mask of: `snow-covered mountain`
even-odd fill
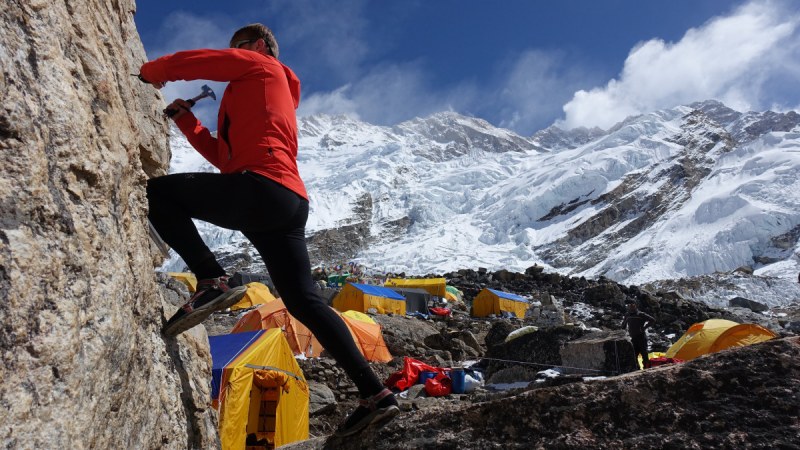
[[[629,284],[707,274],[749,266],[760,274],[795,280],[800,267],[800,117],[797,113],[737,112],[713,100],[628,118],[609,130],[591,129],[562,130],[552,126],[528,138],[493,126],[485,121],[448,112],[387,127],[368,124],[345,116],[312,116],[299,119],[299,166],[312,200],[308,228],[313,262],[356,261],[375,270],[413,274],[442,273],[462,268],[506,269],[520,271],[536,263],[563,274],[606,277]],[[212,170],[177,133],[172,138],[173,172]],[[222,253],[244,255],[251,252],[241,236],[202,225],[202,230],[210,245]],[[173,260],[169,265],[179,270],[180,262]]]

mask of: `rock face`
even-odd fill
[[[159,93],[130,76],[146,58],[133,21],[134,1],[72,0],[68,2],[10,0],[0,10],[0,92],[4,93],[0,117],[0,374],[0,445],[6,448],[204,448],[217,446],[215,413],[208,407],[210,362],[205,331],[201,328],[166,342],[159,332],[165,314],[170,314],[181,299],[155,282],[154,263],[161,262],[147,235],[145,179],[165,173],[169,158],[166,123],[158,116],[163,103]]]

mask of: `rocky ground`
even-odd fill
[[[605,379],[543,388],[532,386],[503,397],[474,403],[445,401],[417,411],[407,411],[382,430],[371,430],[346,440],[321,438],[291,445],[284,448],[356,448],[385,449],[446,448],[457,449],[520,448],[610,449],[627,448],[700,449],[705,448],[769,448],[800,449],[800,337],[789,337],[704,357],[679,365],[667,366]]]
[[[754,300],[739,301],[740,306],[718,309],[685,297],[676,290],[655,292],[634,286],[623,286],[606,279],[589,280],[546,273],[534,266],[524,274],[465,270],[444,275],[448,282],[464,292],[465,303],[451,304],[453,317],[422,319],[408,316],[373,315],[383,328],[385,341],[395,359],[387,364],[372,364],[382,380],[401,368],[404,355],[441,367],[455,367],[466,361],[478,361],[488,383],[527,382],[527,387],[509,390],[478,389],[469,394],[427,398],[419,385],[401,399],[401,417],[380,433],[369,432],[343,443],[327,438],[355,405],[356,389],[331,358],[300,361],[311,388],[310,440],[292,448],[588,448],[796,448],[799,427],[798,372],[800,307],[797,303],[770,309]],[[691,324],[711,318],[758,323],[776,332],[781,339],[743,349],[723,352],[676,366],[636,371],[629,342],[619,327],[628,299],[636,300],[641,309],[657,318],[650,334],[651,351],[665,351]],[[469,316],[470,301],[484,286],[535,298],[525,319],[489,318],[477,319]],[[605,342],[606,360],[596,372],[568,373],[556,378],[543,378],[539,372],[548,367],[566,366],[563,348],[585,339]],[[238,318],[233,314],[218,314],[205,323],[210,335],[228,333]],[[532,325],[539,330],[505,343],[510,332]],[[586,375],[602,375],[600,381]]]

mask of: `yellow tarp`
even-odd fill
[[[499,315],[503,312],[510,312],[519,318],[524,318],[530,303],[503,298],[485,288],[473,299],[472,315],[475,317],[485,317],[492,314]]]
[[[247,284],[247,291],[244,297],[229,309],[234,310],[244,309],[271,302],[276,299],[270,291],[268,287],[262,283],[258,282],[252,282]]]
[[[346,284],[336,296],[333,300],[332,305],[337,311],[345,311],[352,310],[361,312],[365,312],[371,308],[375,308],[379,313],[384,314],[390,313],[402,315],[406,315],[406,301],[400,300],[368,294],[350,284]]]
[[[272,438],[275,447],[308,438],[309,391],[307,383],[280,329],[273,329],[267,331],[252,345],[223,370],[219,400],[219,423],[220,437],[223,450],[244,450],[247,433],[256,433],[259,438]],[[274,420],[268,426],[273,432],[264,431],[264,424]],[[268,407],[272,400],[272,411]]]
[[[391,278],[386,280],[384,286],[389,287],[412,288],[417,288],[424,289],[432,295],[444,298],[446,291],[446,282],[445,278],[406,279],[398,278]]]
[[[732,347],[738,347],[750,345],[775,338],[776,334],[767,329],[755,324],[739,324],[735,322],[721,319],[710,319],[691,326],[684,335],[667,350],[666,357],[690,360],[702,355],[717,352]]]
[[[194,293],[196,289],[197,280],[194,274],[189,272],[168,272],[167,274],[170,276],[186,285],[190,293]]]

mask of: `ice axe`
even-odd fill
[[[198,95],[186,101],[193,107],[197,101],[206,97],[210,97],[216,101],[216,96],[213,90],[207,85],[202,85],[202,92]],[[171,117],[178,113],[180,111],[177,109],[171,108],[167,108],[163,110],[164,116]]]

